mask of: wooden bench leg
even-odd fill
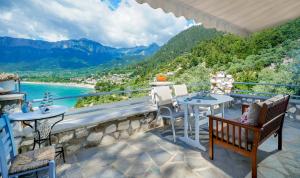
[[[252,171],[252,178],[257,178],[257,155],[255,151],[253,155],[252,153],[251,159]]]
[[[209,156],[212,161],[214,158],[214,147],[212,135],[211,133],[209,140]]]
[[[282,128],[278,130],[278,150],[282,150]]]

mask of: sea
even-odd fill
[[[73,86],[67,86],[59,85],[47,84],[41,83],[43,84],[27,83],[21,83],[21,92],[27,93],[26,94],[27,100],[39,99],[43,98],[46,92],[50,92],[54,99],[56,97],[72,96],[76,96],[76,95],[92,93],[94,90],[90,88],[81,87]],[[54,104],[58,105],[62,105],[70,107],[74,107],[77,101],[76,97],[71,99],[58,100],[54,100]],[[38,106],[40,104],[36,103],[35,102],[34,106]]]

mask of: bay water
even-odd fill
[[[53,96],[53,98],[59,97],[72,96],[83,94],[87,94],[93,92],[94,90],[90,88],[79,87],[58,85],[39,83],[38,84],[34,83],[21,83],[21,92],[27,93],[26,94],[27,100],[40,99],[44,97],[45,92],[50,92]],[[71,98],[73,99],[55,100],[54,103],[56,105],[62,105],[70,107],[74,107],[76,103],[77,99],[75,98]],[[38,106],[38,103],[35,103],[34,106]]]

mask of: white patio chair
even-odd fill
[[[173,85],[174,93],[176,97],[187,96],[189,94],[187,88],[188,87],[184,84],[179,84],[181,85]]]
[[[175,122],[177,118],[184,118],[184,112],[174,105],[173,101],[172,92],[169,87],[170,86],[161,86],[159,87],[154,87],[153,90],[153,97],[158,108],[158,117],[169,119],[171,123],[173,135],[173,139],[175,143],[176,141]]]

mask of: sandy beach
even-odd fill
[[[71,83],[66,83],[50,82],[37,82],[25,81],[21,81],[21,83],[34,84],[44,84],[51,85],[66,86],[74,87],[89,88],[94,89],[94,85],[88,84]]]

